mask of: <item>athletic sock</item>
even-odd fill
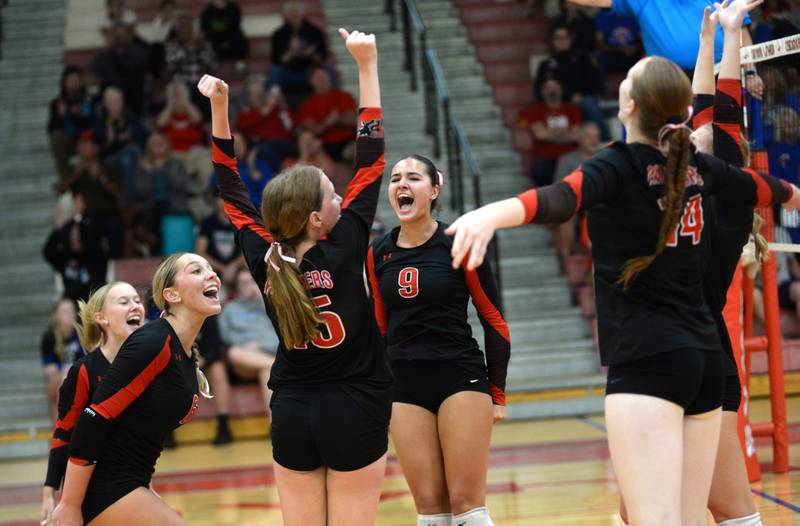
[[[417,526],[451,526],[452,514],[446,513],[445,514],[425,515],[418,515],[417,520]]]
[[[489,514],[488,508],[484,507],[480,507],[468,511],[462,514],[457,515],[453,515],[452,526],[494,526]]]
[[[747,516],[733,519],[731,519],[718,523],[718,526],[763,526],[759,512],[755,512],[757,513]]]

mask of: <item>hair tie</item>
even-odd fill
[[[664,142],[670,133],[679,129],[685,128],[691,132],[692,131],[687,124],[691,119],[694,111],[692,106],[688,106],[687,111],[687,117],[682,120],[679,116],[671,117],[667,120],[667,124],[663,125],[658,134],[658,146],[661,151],[666,154],[669,146],[665,146]]]
[[[442,170],[436,170],[438,181],[439,186],[443,186],[444,185],[443,174],[441,171]]]
[[[281,243],[274,241],[270,246],[265,255],[264,259],[265,263],[269,263],[276,272],[280,272],[280,268],[275,262],[271,260],[271,256],[274,248],[276,249],[278,256],[283,260],[292,264],[296,263],[296,258],[284,255],[282,251]]]

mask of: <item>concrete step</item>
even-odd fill
[[[587,396],[586,397],[518,403],[510,404],[508,408],[508,417],[509,421],[574,416],[580,416],[600,414],[604,413],[604,396]]]
[[[520,320],[513,320],[508,323],[512,341],[522,344],[535,342],[541,345],[570,340],[576,340],[586,338],[590,333],[588,324],[581,318],[577,309],[563,309],[549,313],[547,318]],[[482,341],[482,337],[477,341]]]
[[[46,440],[32,440],[20,442],[8,442],[0,443],[0,459],[5,460],[12,460],[32,458],[40,458],[46,456],[49,450],[49,442]]]
[[[25,295],[24,301],[20,301],[19,297],[6,297],[0,298],[0,310],[4,316],[4,323],[13,323],[26,320],[42,312],[47,312],[52,306],[54,301],[53,294],[49,291],[43,292],[32,292]],[[52,276],[53,273],[48,266],[42,274]],[[35,266],[39,266],[38,262]]]

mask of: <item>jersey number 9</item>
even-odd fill
[[[398,283],[399,287],[398,292],[401,297],[408,299],[416,297],[419,291],[418,280],[418,269],[413,267],[406,267],[401,270],[398,275]]]

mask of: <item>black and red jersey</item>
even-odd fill
[[[519,196],[526,210],[526,220],[541,223],[562,222],[581,210],[587,210],[589,232],[592,242],[599,342],[602,362],[607,365],[625,363],[647,356],[680,348],[719,351],[720,344],[715,325],[704,297],[703,282],[705,248],[701,244],[705,226],[708,222],[709,196],[714,196],[722,203],[763,206],[785,202],[792,196],[791,188],[775,178],[732,166],[714,157],[702,154],[692,154],[686,182],[683,211],[675,229],[668,237],[665,251],[625,289],[617,282],[628,259],[654,254],[662,218],[661,205],[665,190],[665,155],[650,145],[614,143],[598,153],[560,183],[526,192]]]
[[[341,217],[330,233],[306,252],[300,264],[302,277],[325,323],[320,329],[320,335],[304,348],[287,350],[281,338],[268,386],[275,391],[285,386],[307,386],[337,384],[375,416],[388,423],[391,409],[391,376],[385,354],[384,343],[373,315],[372,305],[364,287],[363,268],[369,244],[369,234],[377,206],[382,175],[385,166],[381,108],[366,108],[359,111],[355,171],[343,200]],[[213,160],[221,196],[225,202],[225,210],[237,231],[237,242],[258,285],[264,290],[266,278],[265,254],[273,241],[238,174],[232,140],[214,137]],[[276,314],[268,296],[264,296],[266,309],[276,331],[280,332]]]
[[[439,223],[435,233],[422,245],[412,248],[397,247],[398,228],[373,241],[367,256],[367,270],[375,307],[375,315],[382,333],[386,338],[388,356],[393,361],[413,361],[417,360],[448,361],[484,365],[484,356],[472,335],[472,331],[467,319],[467,302],[472,298],[485,334],[486,363],[494,404],[505,405],[505,384],[510,353],[509,329],[498,306],[498,290],[488,261],[473,271],[452,268],[452,238],[443,234],[448,225]]]
[[[185,352],[177,334],[165,319],[158,319],[143,326],[127,338],[92,398],[91,404],[83,410],[76,423],[70,447],[70,461],[84,465],[96,463],[91,483],[92,488],[102,488],[106,485],[131,481],[139,485],[148,485],[167,435],[177,427],[189,421],[195,414],[199,400],[195,362]]]
[[[58,419],[56,423],[51,441],[45,485],[56,489],[60,488],[65,473],[69,455],[69,446],[76,421],[83,410],[87,407],[110,364],[102,352],[98,349],[77,361],[70,369],[59,390],[58,405]]]

